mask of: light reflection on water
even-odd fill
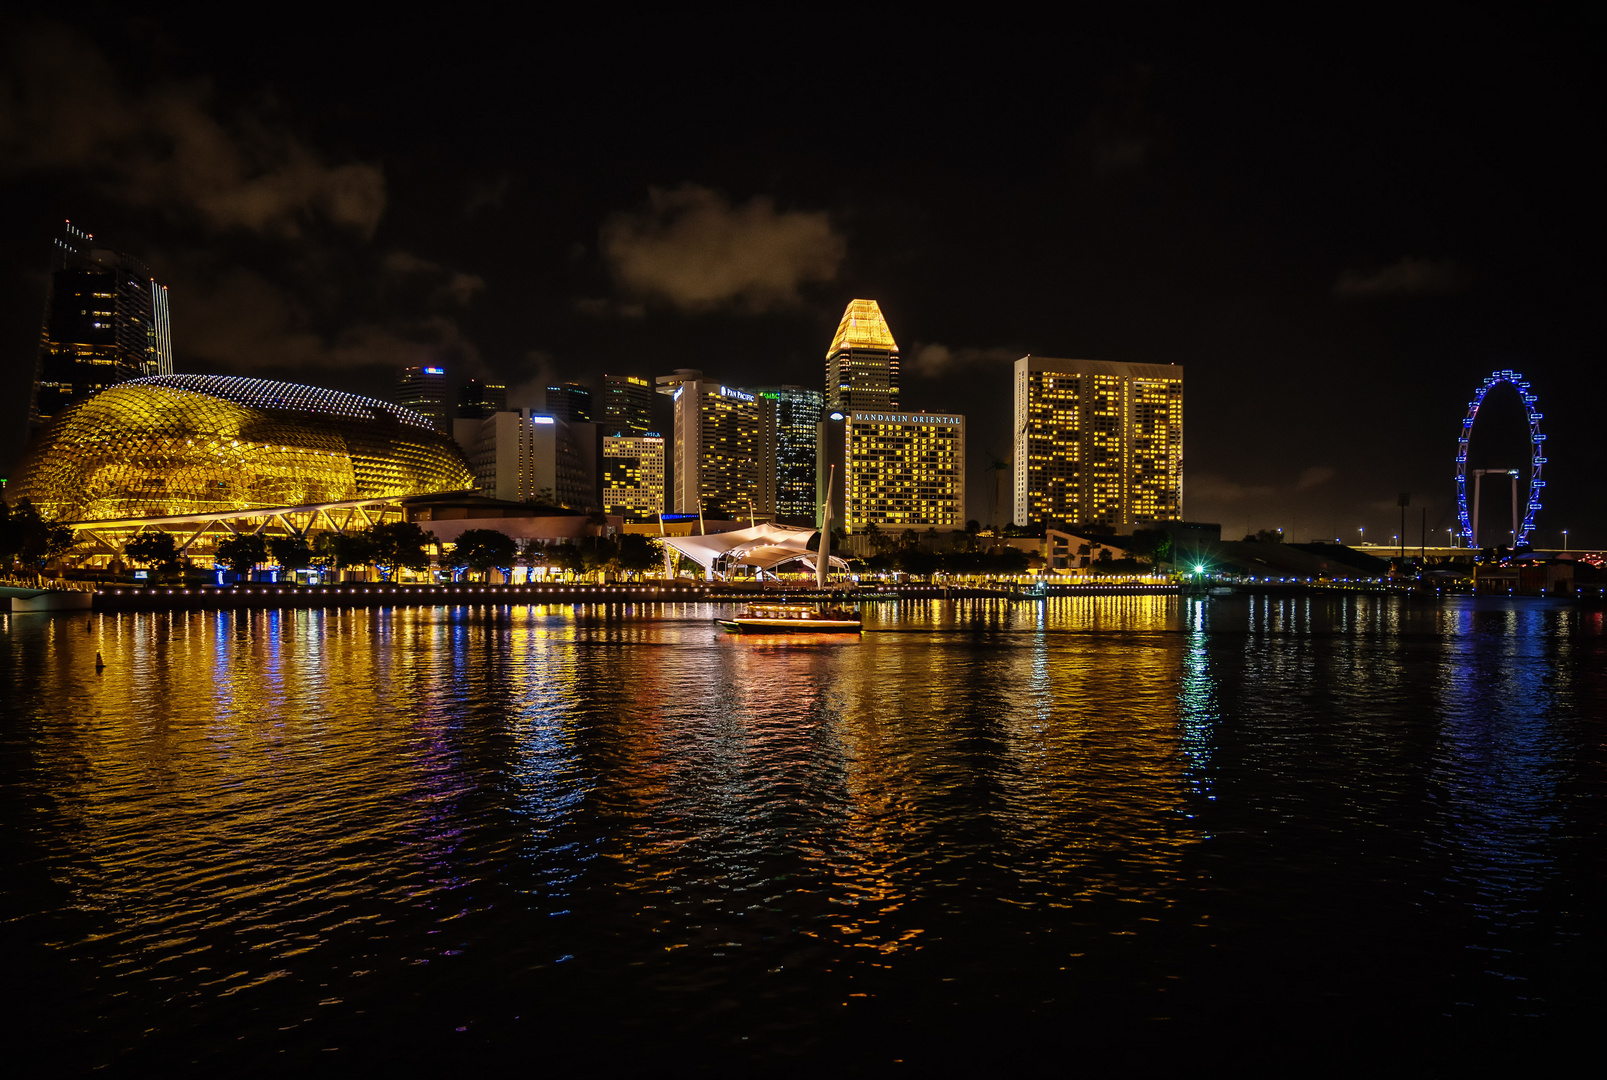
[[[718,635],[709,605],[536,606],[95,616],[88,622],[14,615],[0,637],[6,944],[31,986],[38,1059],[133,1066],[182,1059],[233,1067],[326,1053],[476,1056],[507,1063],[537,1044],[589,1059],[653,1056],[696,1044],[710,1061],[803,1061],[856,1046],[866,1067],[900,1057],[949,1066],[1006,1041],[1020,1052],[1076,1034],[1087,1054],[1162,1050],[1265,1026],[1306,1037],[1380,1014],[1420,1027],[1463,1019],[1485,1027],[1572,1015],[1590,999],[1562,954],[1601,953],[1582,895],[1600,895],[1606,664],[1601,612],[1545,602],[1111,596],[1014,605],[993,600],[874,606],[863,638],[764,640]]]

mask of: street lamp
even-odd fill
[[[1365,527],[1358,527],[1359,541],[1359,545],[1365,543]]]
[[[1568,530],[1563,528],[1562,533],[1564,542],[1563,547],[1564,551],[1568,550],[1568,540],[1567,542]]]

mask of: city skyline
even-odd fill
[[[819,385],[821,350],[851,297],[875,298],[900,337],[900,404],[966,414],[970,517],[987,520],[989,459],[1010,457],[1010,364],[1028,353],[1190,368],[1185,517],[1222,522],[1226,534],[1277,527],[1298,538],[1393,534],[1398,493],[1410,491],[1434,535],[1455,524],[1454,441],[1469,394],[1492,370],[1518,369],[1533,383],[1551,440],[1537,544],[1607,539],[1599,482],[1604,450],[1588,438],[1590,306],[1601,272],[1584,254],[1598,218],[1586,182],[1599,136],[1580,26],[1463,12],[1452,49],[1429,26],[1394,28],[1391,41],[1340,27],[1337,48],[1264,28],[1190,47],[1188,26],[1141,34],[1119,20],[1089,28],[1054,65],[1034,64],[1048,46],[1003,39],[979,43],[971,76],[841,89],[798,78],[819,43],[803,34],[767,62],[717,76],[660,67],[645,37],[618,41],[634,75],[595,101],[585,122],[517,105],[494,84],[468,92],[450,81],[468,41],[397,25],[378,33],[375,55],[442,58],[441,75],[402,89],[335,62],[339,33],[287,46],[306,76],[286,79],[285,42],[229,43],[230,64],[205,26],[138,24],[107,16],[8,23],[6,115],[0,345],[13,378],[36,352],[50,238],[68,217],[145,262],[171,291],[176,370],[280,377],[388,398],[398,368],[423,365],[520,390],[696,367],[735,386]],[[504,127],[576,149],[568,174],[499,137]],[[83,145],[44,137],[88,102],[102,119]],[[0,469],[20,452],[21,390],[8,394]],[[850,116],[867,149],[821,168]],[[540,76],[548,100],[567,101],[568,61]],[[686,120],[726,101],[707,131]],[[182,150],[154,158],[139,147],[164,140]]]

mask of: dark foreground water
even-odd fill
[[[1436,1070],[1512,1056],[1533,1066],[1597,1025],[1607,1000],[1607,639],[1603,611],[1544,601],[1106,597],[1016,606],[987,602],[881,607],[862,639],[770,641],[717,635],[708,606],[459,608],[226,614],[0,618],[0,926],[9,1066],[147,1074],[161,1067],[250,1074],[355,1069],[379,1059],[403,1073],[474,1064],[524,1076],[613,1071],[1000,1072],[1049,1063],[1057,1072]]]

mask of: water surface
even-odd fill
[[[758,639],[717,634],[711,605],[503,606],[94,616],[0,616],[0,946],[24,1001],[9,1015],[21,1061],[127,1073],[176,1064],[254,1073],[384,1060],[408,1066],[477,1062],[538,1072],[561,1066],[880,1072],[1058,1063],[1162,1069],[1212,1060],[1265,1068],[1367,1060],[1387,1047],[1396,1066],[1556,1045],[1600,1015],[1607,861],[1607,642],[1601,610],[1545,601],[1108,596],[1014,605],[989,600],[876,606],[862,639]]]

